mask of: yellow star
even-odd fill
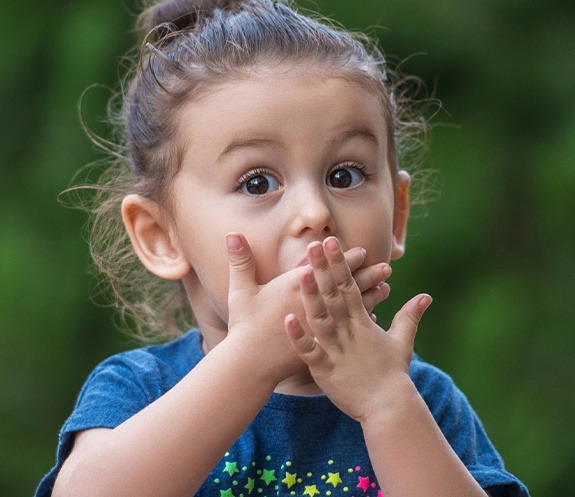
[[[289,489],[290,488],[297,483],[297,473],[292,474],[288,472],[286,472],[286,476],[285,477],[282,481],[288,488]]]
[[[335,473],[328,473],[329,477],[326,481],[327,483],[331,483],[335,489],[338,484],[342,483],[342,480],[339,472]]]
[[[320,494],[319,490],[318,490],[316,485],[307,486],[306,484],[305,488],[305,492],[304,490],[303,495],[308,495],[312,497],[315,495]]]

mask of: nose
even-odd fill
[[[323,191],[319,188],[302,188],[300,192],[292,200],[293,203],[292,207],[294,214],[292,224],[292,232],[293,236],[306,236],[311,235],[323,238],[336,234],[336,223],[329,200],[327,197],[328,193]]]

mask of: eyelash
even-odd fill
[[[267,174],[275,177],[278,182],[280,182],[276,174],[269,170],[264,168],[257,168],[249,171],[243,174],[237,181],[237,190],[239,190],[251,179],[255,177]]]
[[[372,173],[368,173],[366,169],[367,169],[365,165],[359,162],[353,161],[347,161],[338,164],[332,168],[328,174],[328,176],[339,169],[350,168],[354,169],[360,172],[365,179],[369,179],[372,175]]]

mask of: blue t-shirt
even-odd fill
[[[229,497],[314,496],[318,495],[380,497],[379,485],[371,466],[360,425],[336,408],[326,396],[294,396],[274,393],[250,425],[213,470],[195,495],[203,497]],[[160,397],[180,381],[204,357],[199,331],[194,330],[164,345],[151,346],[119,354],[104,361],[92,372],[81,390],[74,410],[60,432],[56,466],[42,479],[35,497],[50,497],[58,471],[73,447],[73,438],[76,431],[99,427],[114,428]],[[494,497],[528,497],[528,490],[519,480],[505,470],[501,459],[486,435],[481,423],[464,396],[446,374],[415,356],[410,367],[410,375],[446,438],[478,483]],[[231,406],[222,406],[222,415],[235,407]]]

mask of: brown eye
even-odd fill
[[[328,184],[335,188],[348,188],[352,182],[352,178],[350,172],[346,170],[342,169],[338,169],[330,174]]]
[[[267,179],[263,176],[256,176],[247,181],[245,188],[248,193],[254,195],[261,195],[267,193],[269,187],[269,183]]]
[[[258,170],[254,170],[241,177],[238,183],[238,191],[247,195],[254,196],[261,196],[276,190],[280,189],[281,185],[274,175],[265,171]]]
[[[364,180],[365,176],[358,164],[353,163],[342,167],[341,166],[330,173],[326,181],[327,185],[333,188],[346,189],[355,187],[361,184]]]

